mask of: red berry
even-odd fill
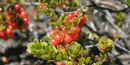
[[[9,25],[8,28],[14,29],[14,26],[13,25]]]
[[[62,40],[62,36],[59,34],[57,34],[53,37],[59,42]]]
[[[44,4],[43,9],[46,9],[46,5],[45,6]]]
[[[2,38],[5,40],[5,41],[9,39],[5,36],[5,37]]]
[[[71,34],[71,36],[73,40],[77,40],[79,35],[78,33],[74,34]]]
[[[78,27],[76,27],[74,26],[72,30],[72,34],[78,33],[79,32]]]
[[[57,62],[56,65],[63,65],[62,62]]]
[[[74,17],[74,15],[72,14],[68,14],[67,17],[68,19],[72,20]]]
[[[78,12],[77,10],[73,12],[75,13],[73,14],[78,15],[79,11]]]
[[[65,25],[69,23],[69,21],[65,19],[63,21]]]
[[[2,31],[0,31],[0,37],[4,38],[6,34],[4,30]]]
[[[78,25],[78,27],[82,27],[83,26],[83,22],[80,22]]]
[[[70,35],[66,35],[68,36],[64,37],[64,41],[67,43],[70,43],[72,41],[72,37]]]
[[[53,37],[53,35],[55,32],[55,30],[51,30],[49,33],[49,36],[52,37]]]
[[[56,46],[58,43],[56,39],[54,38],[50,40],[50,43],[54,46]]]
[[[55,30],[59,30],[61,28],[59,26],[55,26],[54,28]]]
[[[42,6],[38,7],[41,9],[42,9]]]
[[[21,7],[19,4],[15,4],[14,8],[16,11],[20,11]]]
[[[6,63],[8,62],[8,59],[4,56],[3,55],[2,60],[5,64]]]
[[[13,22],[11,21],[7,21],[8,25],[12,25]]]
[[[13,31],[13,29],[9,28],[6,29],[6,34],[9,35],[11,35]]]
[[[28,15],[26,11],[22,11],[20,16],[22,17],[20,18],[26,18]]]
[[[26,10],[23,8],[20,9],[21,12]]]
[[[81,22],[85,22],[85,17],[83,15],[80,21]]]
[[[44,6],[43,2],[41,5],[42,6]]]
[[[60,4],[57,4],[57,7],[61,8]]]
[[[63,8],[67,9],[67,6],[64,4],[63,3]]]
[[[23,21],[24,23],[28,23],[29,21],[29,19],[28,18],[24,18]]]

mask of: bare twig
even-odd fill
[[[118,32],[121,33],[121,37],[123,38],[127,38],[128,36],[116,25],[114,23],[115,20],[113,19],[109,11],[108,10],[104,10],[104,11],[106,14],[106,16],[105,16],[109,23],[116,29],[117,29]]]

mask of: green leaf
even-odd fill
[[[0,31],[4,30],[6,26],[2,25],[0,25]]]
[[[48,42],[53,38],[46,36],[45,37],[44,35],[43,39]]]
[[[97,61],[96,64],[96,65],[100,65]]]
[[[85,64],[88,64],[90,61],[91,57],[87,57],[86,61],[85,59]]]
[[[46,53],[49,54],[50,48],[49,50],[49,46],[45,46]]]
[[[59,22],[50,22],[49,24],[53,25],[58,26],[62,25],[64,23],[61,21],[57,21]]]
[[[62,54],[58,54],[56,58],[56,61],[61,61],[62,59]]]
[[[84,64],[85,60],[85,58],[80,58],[79,62],[81,65]]]
[[[73,49],[73,55],[78,55],[79,54],[79,50],[77,49]]]
[[[63,53],[63,59],[67,59],[68,57],[67,53]]]
[[[74,51],[70,48],[66,48],[67,51],[71,53]]]
[[[57,21],[55,26],[59,26],[63,24],[63,22],[61,21],[58,22]]]
[[[55,50],[50,50],[49,55],[51,56],[49,57],[55,58],[56,54]]]
[[[40,50],[38,49],[43,49],[43,47],[41,43],[37,43],[36,45],[35,43],[35,49]]]
[[[89,48],[86,48],[85,54],[86,53],[88,57],[89,53]]]
[[[38,50],[37,49],[37,53],[42,55],[45,54],[46,51],[42,49]]]
[[[44,59],[44,60],[48,60],[49,59],[49,55],[47,54],[45,54],[40,57]]]
[[[36,38],[34,40],[34,44],[39,43],[39,42]]]
[[[65,65],[73,65],[71,62],[65,61]]]

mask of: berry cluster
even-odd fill
[[[42,9],[46,9],[46,5],[43,3],[42,3],[39,8]]]
[[[71,42],[77,40],[79,36],[80,32],[81,34],[81,29],[79,29],[83,26],[83,22],[85,22],[85,17],[81,15],[83,14],[79,11],[74,11],[74,13],[68,13],[65,19],[63,19],[63,23],[65,24],[58,26],[53,27],[56,29],[50,31],[49,34],[49,36],[53,38],[53,39],[50,40],[50,42],[53,46],[62,45],[63,45],[63,46],[67,44],[71,44]],[[78,21],[79,19],[79,23]],[[69,26],[70,25],[72,26]]]
[[[14,28],[16,28],[20,30],[24,29],[22,28],[27,28],[28,26],[28,24],[29,20],[28,15],[24,8],[22,8],[19,4],[15,4],[15,5],[8,7],[5,13],[1,12],[0,12],[2,16],[2,18],[0,20],[1,21],[3,22],[0,22],[0,26],[4,26],[4,28],[2,29],[0,29],[0,38],[4,38],[2,39],[6,40],[13,37],[13,32]]]

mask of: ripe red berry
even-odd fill
[[[2,60],[5,64],[6,63],[8,62],[8,59],[4,56],[3,55]]]
[[[57,62],[56,65],[63,65],[62,62]]]
[[[8,25],[12,25],[13,22],[11,21],[7,21]]]
[[[65,19],[64,18],[63,22],[65,25],[70,23],[69,22],[69,21]]]
[[[66,35],[68,36],[64,37],[64,41],[67,43],[70,43],[72,41],[72,37],[70,35]]]
[[[14,26],[12,25],[8,25],[8,28],[14,29]]]
[[[44,7],[41,6],[38,8],[42,9]]]
[[[6,37],[3,37],[4,42],[5,41],[9,39],[5,36]]]
[[[82,16],[80,22],[85,22],[85,18],[86,17]]]
[[[62,36],[59,34],[57,34],[53,37],[59,42],[62,40]]]
[[[50,40],[50,43],[54,46],[56,46],[58,43],[56,39],[54,38]]]
[[[46,9],[46,5],[45,6],[44,4],[43,9]]]
[[[6,29],[6,34],[9,35],[11,35],[13,31],[13,29],[9,28]]]
[[[16,11],[20,11],[21,7],[19,4],[15,4],[14,8]]]
[[[20,17],[22,18],[26,18],[28,16],[26,11],[22,11]]]
[[[79,11],[78,12],[77,10],[73,12],[75,13],[73,14],[78,15]]]
[[[82,27],[83,26],[83,22],[80,22],[78,25],[78,27]]]
[[[26,10],[23,8],[20,9],[21,12]]]
[[[49,33],[49,36],[52,37],[53,37],[53,35],[55,32],[55,30],[51,30]]]
[[[74,26],[72,29],[72,34],[78,33],[79,32],[78,27]]]
[[[61,8],[60,4],[57,4],[57,7]]]
[[[77,40],[79,36],[79,34],[77,33],[75,34],[71,34],[71,36],[73,40]]]
[[[72,20],[74,17],[74,15],[72,14],[68,14],[67,17],[68,19]]]
[[[24,18],[23,21],[24,23],[28,23],[29,21],[29,19],[28,18]]]
[[[4,38],[6,34],[4,30],[2,31],[0,31],[0,37]]]
[[[67,9],[67,6],[64,4],[63,3],[63,8]]]

